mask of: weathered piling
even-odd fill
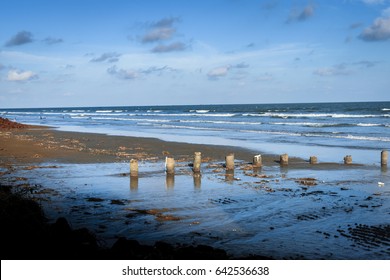
[[[175,172],[175,161],[173,157],[166,157],[165,165],[166,173],[169,174],[174,174]]]
[[[234,153],[232,153],[228,154],[225,158],[226,164],[226,169],[229,170],[234,170]]]
[[[280,165],[288,165],[288,154],[283,154],[281,155],[280,156]]]
[[[312,164],[317,164],[318,162],[318,160],[316,156],[310,156],[309,163]]]
[[[346,155],[344,158],[344,164],[352,164],[352,156],[350,155]]]
[[[386,150],[382,150],[381,155],[381,166],[387,166],[388,158],[388,151]]]
[[[138,177],[138,160],[136,159],[131,159],[130,162],[130,176],[133,177]]]
[[[198,173],[200,172],[201,168],[201,152],[195,152],[194,154],[193,171],[193,172]]]
[[[262,157],[259,153],[259,155],[255,155],[253,158],[253,167],[261,167],[262,165]]]

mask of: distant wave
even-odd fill
[[[263,133],[267,134],[282,135],[290,136],[307,137],[313,137],[330,138],[345,139],[354,140],[373,141],[386,142],[390,142],[390,138],[388,137],[377,137],[367,136],[345,135],[341,135],[318,133],[300,133],[288,132],[278,131],[250,130],[241,130],[241,132],[252,133],[263,134]]]
[[[204,109],[192,109],[188,111],[192,113],[194,112],[204,114],[210,112],[210,110]]]
[[[184,117],[193,116],[212,117],[231,117],[236,115],[237,114],[231,113],[219,113],[207,114],[201,113],[203,114],[195,113],[165,113],[161,114],[151,113],[140,113],[136,115],[143,116],[165,116],[170,117],[168,116]]]
[[[159,127],[166,128],[186,129],[195,130],[202,130],[219,131],[226,131],[226,129],[220,128],[216,128],[202,127],[184,126],[171,125],[167,124],[161,124],[163,125],[159,125]]]
[[[295,126],[314,127],[351,127],[355,126],[368,127],[374,127],[387,126],[382,124],[368,123],[356,123],[358,124],[352,123],[323,123],[303,122],[271,122],[270,124],[278,125]]]
[[[366,123],[365,123],[358,123],[357,126],[368,127],[384,126],[381,124]]]
[[[341,138],[355,140],[373,141],[388,142],[390,142],[390,138],[388,137],[379,137],[361,136],[348,135],[346,136],[330,136],[333,138]]]
[[[285,118],[283,119],[292,118],[366,118],[385,117],[389,117],[390,115],[386,114],[384,115],[364,114],[366,115],[358,114],[341,114],[333,113],[335,114],[315,113],[306,113],[308,114],[300,113],[264,113],[262,114],[248,114],[246,115],[253,116],[264,116],[278,118]]]
[[[260,125],[263,123],[261,122],[252,122],[234,121],[229,121],[205,120],[179,120],[179,122],[184,123],[203,123],[220,124],[224,124],[241,125]]]
[[[349,124],[331,123],[322,123],[304,122],[272,122],[269,124],[280,125],[293,126],[297,126],[316,127],[328,127],[345,126],[350,126]]]

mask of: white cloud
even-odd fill
[[[127,80],[133,80],[139,77],[139,72],[134,70],[120,69],[119,69],[115,66],[113,66],[109,68],[108,67],[107,72],[110,74],[120,79]]]
[[[31,71],[27,71],[15,70],[13,69],[8,72],[7,79],[9,81],[25,81],[33,79],[38,78],[38,75],[35,73]]]
[[[174,43],[166,45],[161,45],[163,44],[158,45],[151,50],[154,53],[163,53],[179,51],[183,51],[188,47],[183,43],[179,42],[175,42],[177,43]]]
[[[319,68],[314,71],[313,74],[321,76],[335,76],[348,75],[351,73],[347,68],[346,64],[340,64],[332,67],[329,67]]]
[[[290,23],[298,21],[304,21],[308,19],[314,15],[314,5],[310,4],[309,4],[306,6],[301,10],[294,9],[291,11],[286,23]]]
[[[390,17],[386,18],[382,17],[378,18],[377,18],[371,26],[364,29],[362,33],[359,36],[359,38],[365,41],[382,41],[389,40],[390,38]]]
[[[56,44],[63,43],[63,39],[59,38],[57,38],[49,36],[49,37],[46,38],[42,41],[44,42],[48,45],[52,45]]]
[[[107,62],[111,63],[116,62],[118,61],[121,54],[115,52],[112,52],[108,53],[103,53],[100,57],[96,57],[90,60],[90,62]]]
[[[33,42],[33,36],[31,32],[25,31],[20,31],[6,42],[5,46],[8,47],[18,46],[21,45]]]
[[[220,77],[226,76],[228,73],[231,67],[229,66],[223,66],[221,67],[217,67],[209,71],[207,75],[210,79],[216,79]]]
[[[171,39],[175,34],[176,32],[176,28],[172,27],[174,23],[179,22],[178,18],[171,17],[169,18],[164,18],[155,23],[151,24],[151,29],[150,29],[142,36],[141,41],[143,43],[151,43],[163,41]]]
[[[152,30],[151,30],[142,37],[142,43],[148,43],[157,42],[159,41],[171,39],[173,35],[174,35],[176,31],[174,28],[168,27],[159,27],[161,28],[156,28]]]

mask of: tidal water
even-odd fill
[[[169,141],[239,146],[260,152],[276,154],[289,153],[290,155],[307,158],[312,155],[317,155],[320,161],[340,162],[345,155],[352,154],[355,162],[360,163],[376,164],[380,161],[378,154],[381,150],[390,148],[390,102],[362,102],[360,103],[317,103],[285,104],[248,104],[226,105],[147,106],[139,107],[130,106],[120,107],[41,108],[31,109],[0,109],[0,116],[25,123],[53,126],[60,130],[101,133],[115,135],[154,137]]]
[[[336,166],[332,168],[314,168],[300,169],[266,166],[259,170],[247,170],[237,161],[234,175],[227,174],[221,163],[213,163],[213,167],[203,164],[201,177],[194,176],[186,163],[178,164],[175,176],[165,175],[163,162],[141,162],[139,178],[129,178],[129,163],[81,164],[56,164],[55,169],[52,163],[44,164],[33,170],[23,168],[13,174],[19,178],[29,178],[28,182],[33,186],[34,197],[43,207],[48,218],[52,221],[59,217],[66,217],[74,228],[86,227],[93,231],[106,246],[111,246],[119,236],[134,239],[143,244],[153,245],[157,241],[164,241],[172,244],[209,245],[226,250],[228,254],[236,258],[259,255],[282,259],[390,259],[390,173],[386,169],[375,166]]]

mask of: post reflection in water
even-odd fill
[[[138,176],[131,176],[130,179],[130,190],[131,192],[135,192],[138,191]]]
[[[230,183],[234,181],[234,170],[230,170],[226,169],[225,177],[225,181]]]
[[[195,173],[193,174],[193,178],[194,188],[196,189],[200,189],[201,187],[201,174],[199,173]]]
[[[171,174],[167,173],[166,176],[166,188],[169,189],[173,189],[174,187],[175,180],[174,179],[174,174]]]
[[[253,175],[256,175],[261,173],[262,169],[263,168],[259,167],[253,166],[253,170],[252,168]]]

